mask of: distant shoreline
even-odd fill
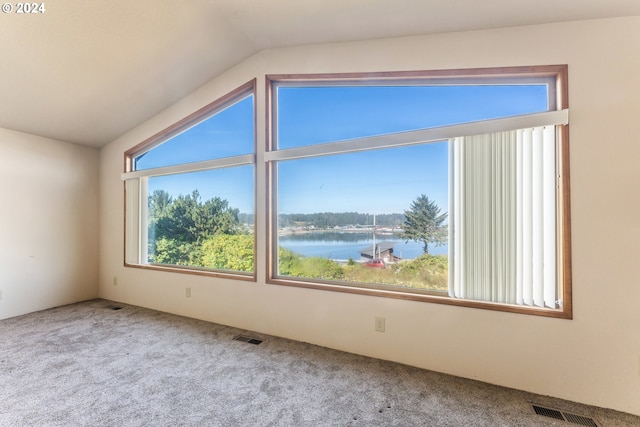
[[[344,233],[371,233],[375,231],[375,235],[390,235],[392,236],[403,232],[403,229],[399,227],[390,227],[378,226],[374,227],[370,225],[368,226],[357,226],[333,228],[326,228],[304,227],[297,228],[289,227],[278,229],[278,235],[306,234],[327,232]]]

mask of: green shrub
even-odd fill
[[[441,291],[446,291],[448,287],[448,257],[444,255],[432,255],[424,254],[417,258],[400,262],[396,264],[390,264],[385,268],[371,268],[351,260],[343,266],[336,262],[323,258],[301,256],[290,250],[279,247],[279,275],[330,280],[340,280],[353,283],[378,284]]]
[[[220,234],[207,239],[202,246],[202,266],[208,268],[237,271],[246,272],[252,272],[254,268],[254,239],[253,235],[234,235]]]
[[[279,275],[286,276],[324,279],[327,280],[340,280],[344,275],[343,270],[339,263],[325,258],[315,257],[307,257],[301,256],[288,249],[279,247]]]
[[[420,288],[425,288],[437,290],[448,290],[448,256],[444,255],[434,255],[424,254],[414,259],[400,262],[391,267],[397,277],[399,282],[404,286]]]
[[[182,242],[164,237],[155,240],[152,250],[149,255],[150,262],[160,264],[164,264],[190,266],[199,266],[200,262],[199,258],[200,252],[199,244]]]

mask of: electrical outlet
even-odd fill
[[[385,332],[385,318],[383,317],[375,317],[375,331],[381,332]]]
[[[186,287],[185,292],[185,296],[187,297],[191,297],[191,287]]]
[[[117,276],[113,276],[113,286],[118,286],[118,280]]]

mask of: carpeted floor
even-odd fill
[[[592,419],[601,427],[640,426],[640,417],[536,395],[279,338],[250,333],[224,326],[102,300],[93,300],[0,321],[0,426],[387,426],[559,426],[594,425],[559,420],[534,413],[531,403]],[[239,334],[262,339],[259,345],[233,340]]]

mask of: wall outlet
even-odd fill
[[[118,286],[118,280],[117,276],[113,276],[113,281],[112,279],[113,286]]]
[[[374,320],[375,327],[375,331],[381,332],[385,332],[385,318],[383,317],[375,317]]]
[[[187,297],[191,297],[191,287],[186,287],[185,290],[185,296]]]

